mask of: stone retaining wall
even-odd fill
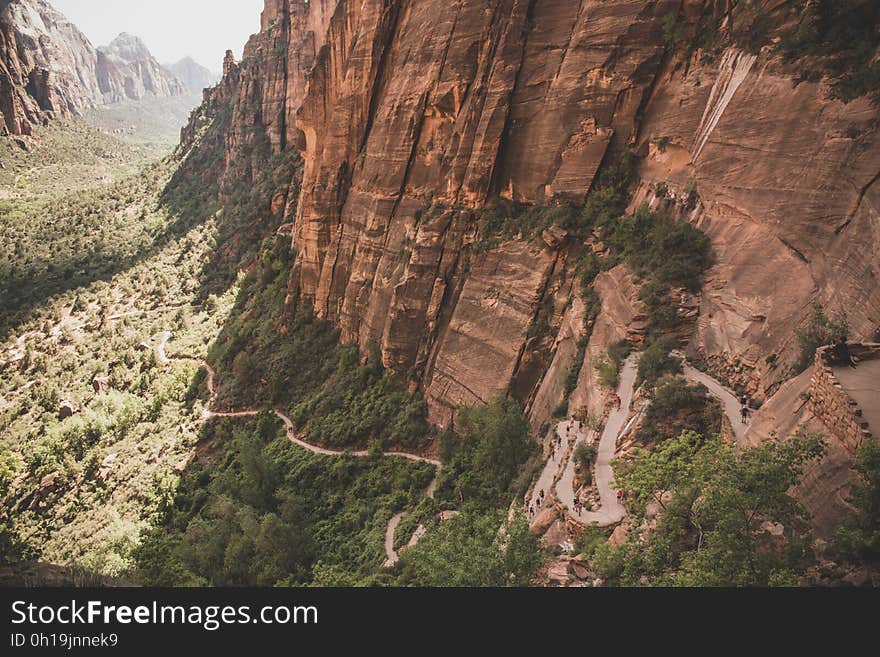
[[[854,451],[858,449],[864,440],[872,435],[856,401],[849,396],[835,377],[830,360],[833,346],[826,346],[817,350],[810,388],[810,411],[818,419],[844,443],[849,450]],[[849,344],[850,354],[859,360],[866,360],[880,358],[880,344]]]

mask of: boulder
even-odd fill
[[[79,412],[79,408],[71,401],[63,401],[59,407],[58,412],[58,416],[59,420],[64,420],[71,417]]]

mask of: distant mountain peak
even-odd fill
[[[152,54],[144,41],[140,38],[129,33],[123,32],[118,35],[110,44],[99,48],[100,51],[117,59],[127,63],[139,61],[148,60],[152,58]]]
[[[183,82],[191,93],[198,94],[205,88],[215,85],[219,81],[220,76],[200,64],[190,56],[186,56],[175,63],[164,66],[174,74],[177,78]]]

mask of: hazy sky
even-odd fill
[[[220,72],[225,51],[230,48],[239,56],[248,37],[259,30],[264,0],[48,0],[82,30],[95,46],[105,45],[122,32],[128,32],[142,38],[160,63],[172,63],[188,55],[213,71]]]

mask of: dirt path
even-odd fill
[[[232,411],[214,411],[212,407],[216,395],[215,372],[207,362],[200,358],[189,356],[167,356],[166,348],[172,333],[165,331],[156,350],[157,358],[161,364],[167,364],[174,360],[196,362],[207,371],[206,384],[210,397],[204,408],[203,419],[253,417],[258,416],[261,410],[247,409]],[[366,450],[357,451],[333,450],[308,443],[300,438],[292,420],[277,407],[273,412],[283,424],[289,441],[312,454],[335,457],[350,456],[357,458],[369,458],[370,452]],[[414,462],[431,464],[435,469],[435,476],[429,484],[425,492],[426,496],[433,499],[438,483],[443,464],[438,460],[411,453],[395,451],[383,453],[387,457],[398,457]],[[396,530],[405,515],[405,511],[392,517],[386,529],[385,544],[386,559],[383,566],[390,567],[397,564],[401,555],[394,548],[394,538]],[[420,525],[407,545],[414,546],[425,533],[425,528]]]

